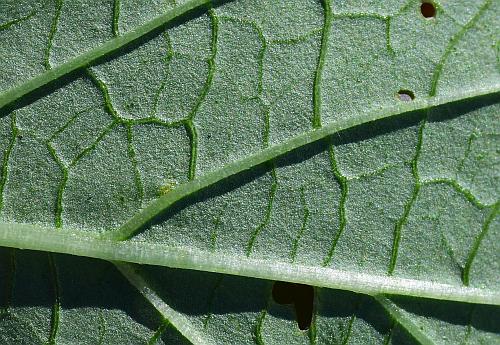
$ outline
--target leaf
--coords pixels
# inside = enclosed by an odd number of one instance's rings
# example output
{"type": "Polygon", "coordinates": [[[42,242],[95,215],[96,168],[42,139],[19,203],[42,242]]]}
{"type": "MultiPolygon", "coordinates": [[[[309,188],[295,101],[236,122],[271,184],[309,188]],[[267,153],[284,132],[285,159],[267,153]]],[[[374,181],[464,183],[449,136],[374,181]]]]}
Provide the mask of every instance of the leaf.
{"type": "Polygon", "coordinates": [[[420,1],[387,1],[383,3],[245,0],[226,1],[188,0],[158,4],[121,1],[95,3],[47,1],[3,5],[0,20],[1,61],[0,65],[1,199],[0,245],[113,260],[129,284],[105,263],[50,254],[47,263],[53,293],[42,278],[36,284],[53,296],[37,303],[32,292],[20,290],[18,299],[9,298],[27,283],[17,282],[17,251],[10,251],[5,261],[6,294],[0,328],[10,330],[2,342],[121,342],[107,337],[116,333],[134,343],[159,341],[206,343],[253,341],[259,343],[306,342],[425,343],[498,341],[498,330],[486,320],[499,309],[469,303],[499,305],[499,125],[498,3],[493,1],[458,1],[435,5],[435,17],[424,18],[420,1]],[[291,311],[269,300],[270,282],[261,279],[288,281],[316,286],[315,323],[307,332],[298,332],[291,311]],[[229,301],[215,316],[190,300],[206,301],[215,288],[202,286],[212,280],[230,281],[219,298],[229,301]],[[106,304],[111,295],[99,295],[100,289],[130,291],[130,282],[152,306],[133,308],[125,294],[114,306],[106,304]],[[89,282],[75,280],[65,260],[88,266],[89,282]],[[138,269],[124,262],[215,272],[211,274],[142,266],[138,269]],[[90,307],[67,291],[86,290],[90,307]],[[249,296],[240,303],[233,293],[249,287],[249,296]],[[86,322],[97,332],[73,332],[86,322]],[[269,319],[268,334],[260,320],[269,319]],[[187,285],[169,287],[179,279],[187,285]],[[167,283],[154,285],[165,275],[167,283]],[[190,293],[179,297],[175,289],[190,293]],[[397,298],[382,294],[414,296],[397,298]],[[425,301],[421,298],[456,301],[425,301]]]}
{"type": "Polygon", "coordinates": [[[403,344],[432,343],[455,344],[461,341],[472,343],[495,343],[498,339],[498,325],[491,316],[498,315],[497,307],[473,305],[453,302],[415,300],[400,297],[392,301],[384,298],[382,304],[370,297],[339,290],[315,289],[316,310],[312,325],[308,331],[298,331],[293,308],[289,305],[280,305],[271,298],[272,282],[242,277],[155,267],[145,267],[138,274],[137,269],[123,263],[117,266],[146,298],[142,298],[109,263],[82,258],[25,251],[5,251],[1,253],[16,261],[14,278],[1,281],[13,283],[17,288],[11,290],[8,311],[0,319],[2,343],[42,343],[54,338],[56,343],[96,344],[147,343],[184,344],[251,343],[279,344],[285,340],[291,344],[310,343],[384,343],[403,344]],[[398,324],[391,319],[391,313],[397,314],[398,324]],[[156,309],[147,304],[146,300],[151,302],[156,309]]]}

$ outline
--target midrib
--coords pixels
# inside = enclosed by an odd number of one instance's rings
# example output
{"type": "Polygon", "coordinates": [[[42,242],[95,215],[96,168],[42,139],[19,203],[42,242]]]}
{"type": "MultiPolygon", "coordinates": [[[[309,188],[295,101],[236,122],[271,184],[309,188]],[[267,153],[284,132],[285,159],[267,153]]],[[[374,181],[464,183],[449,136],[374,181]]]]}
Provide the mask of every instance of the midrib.
{"type": "Polygon", "coordinates": [[[312,266],[299,265],[276,261],[245,257],[241,255],[229,255],[207,252],[198,249],[176,248],[161,244],[133,241],[116,241],[87,236],[81,231],[72,233],[58,229],[27,224],[7,223],[0,223],[0,246],[55,252],[97,258],[107,260],[181,268],[266,279],[287,281],[328,288],[341,289],[375,296],[381,294],[400,295],[483,304],[500,305],[500,291],[437,283],[428,281],[362,273],[312,266]]]}

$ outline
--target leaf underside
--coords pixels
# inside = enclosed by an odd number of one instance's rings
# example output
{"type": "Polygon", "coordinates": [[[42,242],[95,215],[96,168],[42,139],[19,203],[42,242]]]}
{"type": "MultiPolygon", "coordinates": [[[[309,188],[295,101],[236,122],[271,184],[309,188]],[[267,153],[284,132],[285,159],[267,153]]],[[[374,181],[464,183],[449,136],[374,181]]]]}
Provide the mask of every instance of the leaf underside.
{"type": "Polygon", "coordinates": [[[500,340],[500,201],[500,62],[499,35],[500,1],[423,2],[419,0],[362,1],[324,0],[259,0],[83,1],[42,0],[0,3],[0,255],[0,344],[352,344],[497,344],[500,340]],[[273,280],[314,285],[311,320],[304,331],[298,328],[302,314],[296,305],[278,303],[273,297],[273,280]]]}

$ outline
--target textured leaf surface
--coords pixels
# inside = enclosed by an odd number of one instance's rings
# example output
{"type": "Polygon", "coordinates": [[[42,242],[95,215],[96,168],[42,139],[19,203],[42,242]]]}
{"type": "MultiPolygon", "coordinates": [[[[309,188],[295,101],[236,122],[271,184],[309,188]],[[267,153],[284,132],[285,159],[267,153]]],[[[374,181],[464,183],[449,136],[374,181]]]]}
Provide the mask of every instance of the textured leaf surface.
{"type": "Polygon", "coordinates": [[[43,343],[72,344],[216,344],[220,343],[255,344],[281,344],[285,341],[291,344],[419,344],[448,344],[467,343],[496,344],[499,330],[495,318],[498,314],[496,307],[472,305],[463,303],[411,299],[400,297],[392,301],[384,297],[374,298],[338,290],[316,289],[314,302],[316,306],[313,321],[308,331],[298,330],[293,306],[277,304],[271,297],[272,282],[255,279],[201,272],[152,267],[138,269],[119,263],[118,268],[141,291],[142,297],[110,264],[88,259],[35,252],[5,250],[1,252],[3,262],[9,262],[0,272],[2,278],[2,304],[7,303],[8,307],[0,317],[2,331],[0,338],[2,344],[32,344],[43,343]]]}
{"type": "Polygon", "coordinates": [[[10,250],[2,252],[3,309],[0,320],[5,342],[122,343],[120,336],[132,343],[164,341],[203,343],[245,342],[270,343],[308,343],[477,343],[498,341],[499,329],[486,318],[498,314],[498,308],[470,303],[500,305],[499,161],[500,79],[498,36],[499,1],[460,1],[436,3],[435,18],[422,17],[419,0],[378,2],[295,0],[279,2],[266,0],[141,2],[123,1],[3,2],[0,6],[0,114],[1,204],[0,245],[120,261],[216,272],[207,273],[116,264],[128,282],[111,266],[93,260],[10,250]],[[317,285],[314,324],[307,332],[298,332],[292,309],[272,302],[270,279],[317,285]],[[32,273],[35,292],[26,287],[32,273]],[[389,299],[381,294],[414,296],[389,299]],[[90,334],[81,330],[81,324],[88,324],[90,334]],[[456,302],[429,301],[425,297],[456,302]]]}

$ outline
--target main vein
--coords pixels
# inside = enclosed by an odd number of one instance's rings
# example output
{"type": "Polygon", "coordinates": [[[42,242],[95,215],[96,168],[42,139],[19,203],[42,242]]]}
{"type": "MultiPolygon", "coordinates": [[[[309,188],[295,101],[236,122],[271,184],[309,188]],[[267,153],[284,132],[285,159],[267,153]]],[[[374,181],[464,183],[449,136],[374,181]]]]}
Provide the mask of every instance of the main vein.
{"type": "Polygon", "coordinates": [[[500,305],[500,291],[493,289],[465,287],[428,281],[340,270],[315,266],[309,266],[269,260],[249,258],[239,255],[232,255],[192,249],[177,248],[162,244],[134,241],[117,241],[91,237],[83,232],[56,231],[52,228],[28,224],[12,223],[0,223],[0,245],[2,246],[63,253],[109,260],[197,270],[265,279],[286,281],[322,287],[346,290],[370,295],[389,294],[457,301],[470,303],[500,305]]]}
{"type": "Polygon", "coordinates": [[[75,57],[64,63],[15,86],[0,94],[0,109],[12,103],[31,92],[64,76],[76,70],[90,65],[97,60],[109,55],[110,54],[152,32],[164,26],[173,20],[189,12],[206,4],[210,3],[211,0],[190,0],[183,4],[177,6],[171,10],[145,23],[122,35],[116,37],[89,51],[75,57]]]}
{"type": "Polygon", "coordinates": [[[179,200],[210,186],[224,179],[269,161],[300,147],[310,144],[340,131],[366,123],[413,111],[422,110],[450,103],[486,95],[498,96],[500,91],[500,83],[489,87],[471,92],[449,96],[437,96],[415,100],[410,103],[401,103],[384,109],[366,113],[362,115],[337,121],[304,133],[277,144],[264,149],[243,159],[232,162],[217,170],[213,171],[181,185],[172,191],[150,203],[147,207],[141,210],[121,227],[115,230],[106,232],[103,236],[110,239],[119,240],[125,240],[131,237],[138,231],[144,227],[153,219],[179,200]]]}

